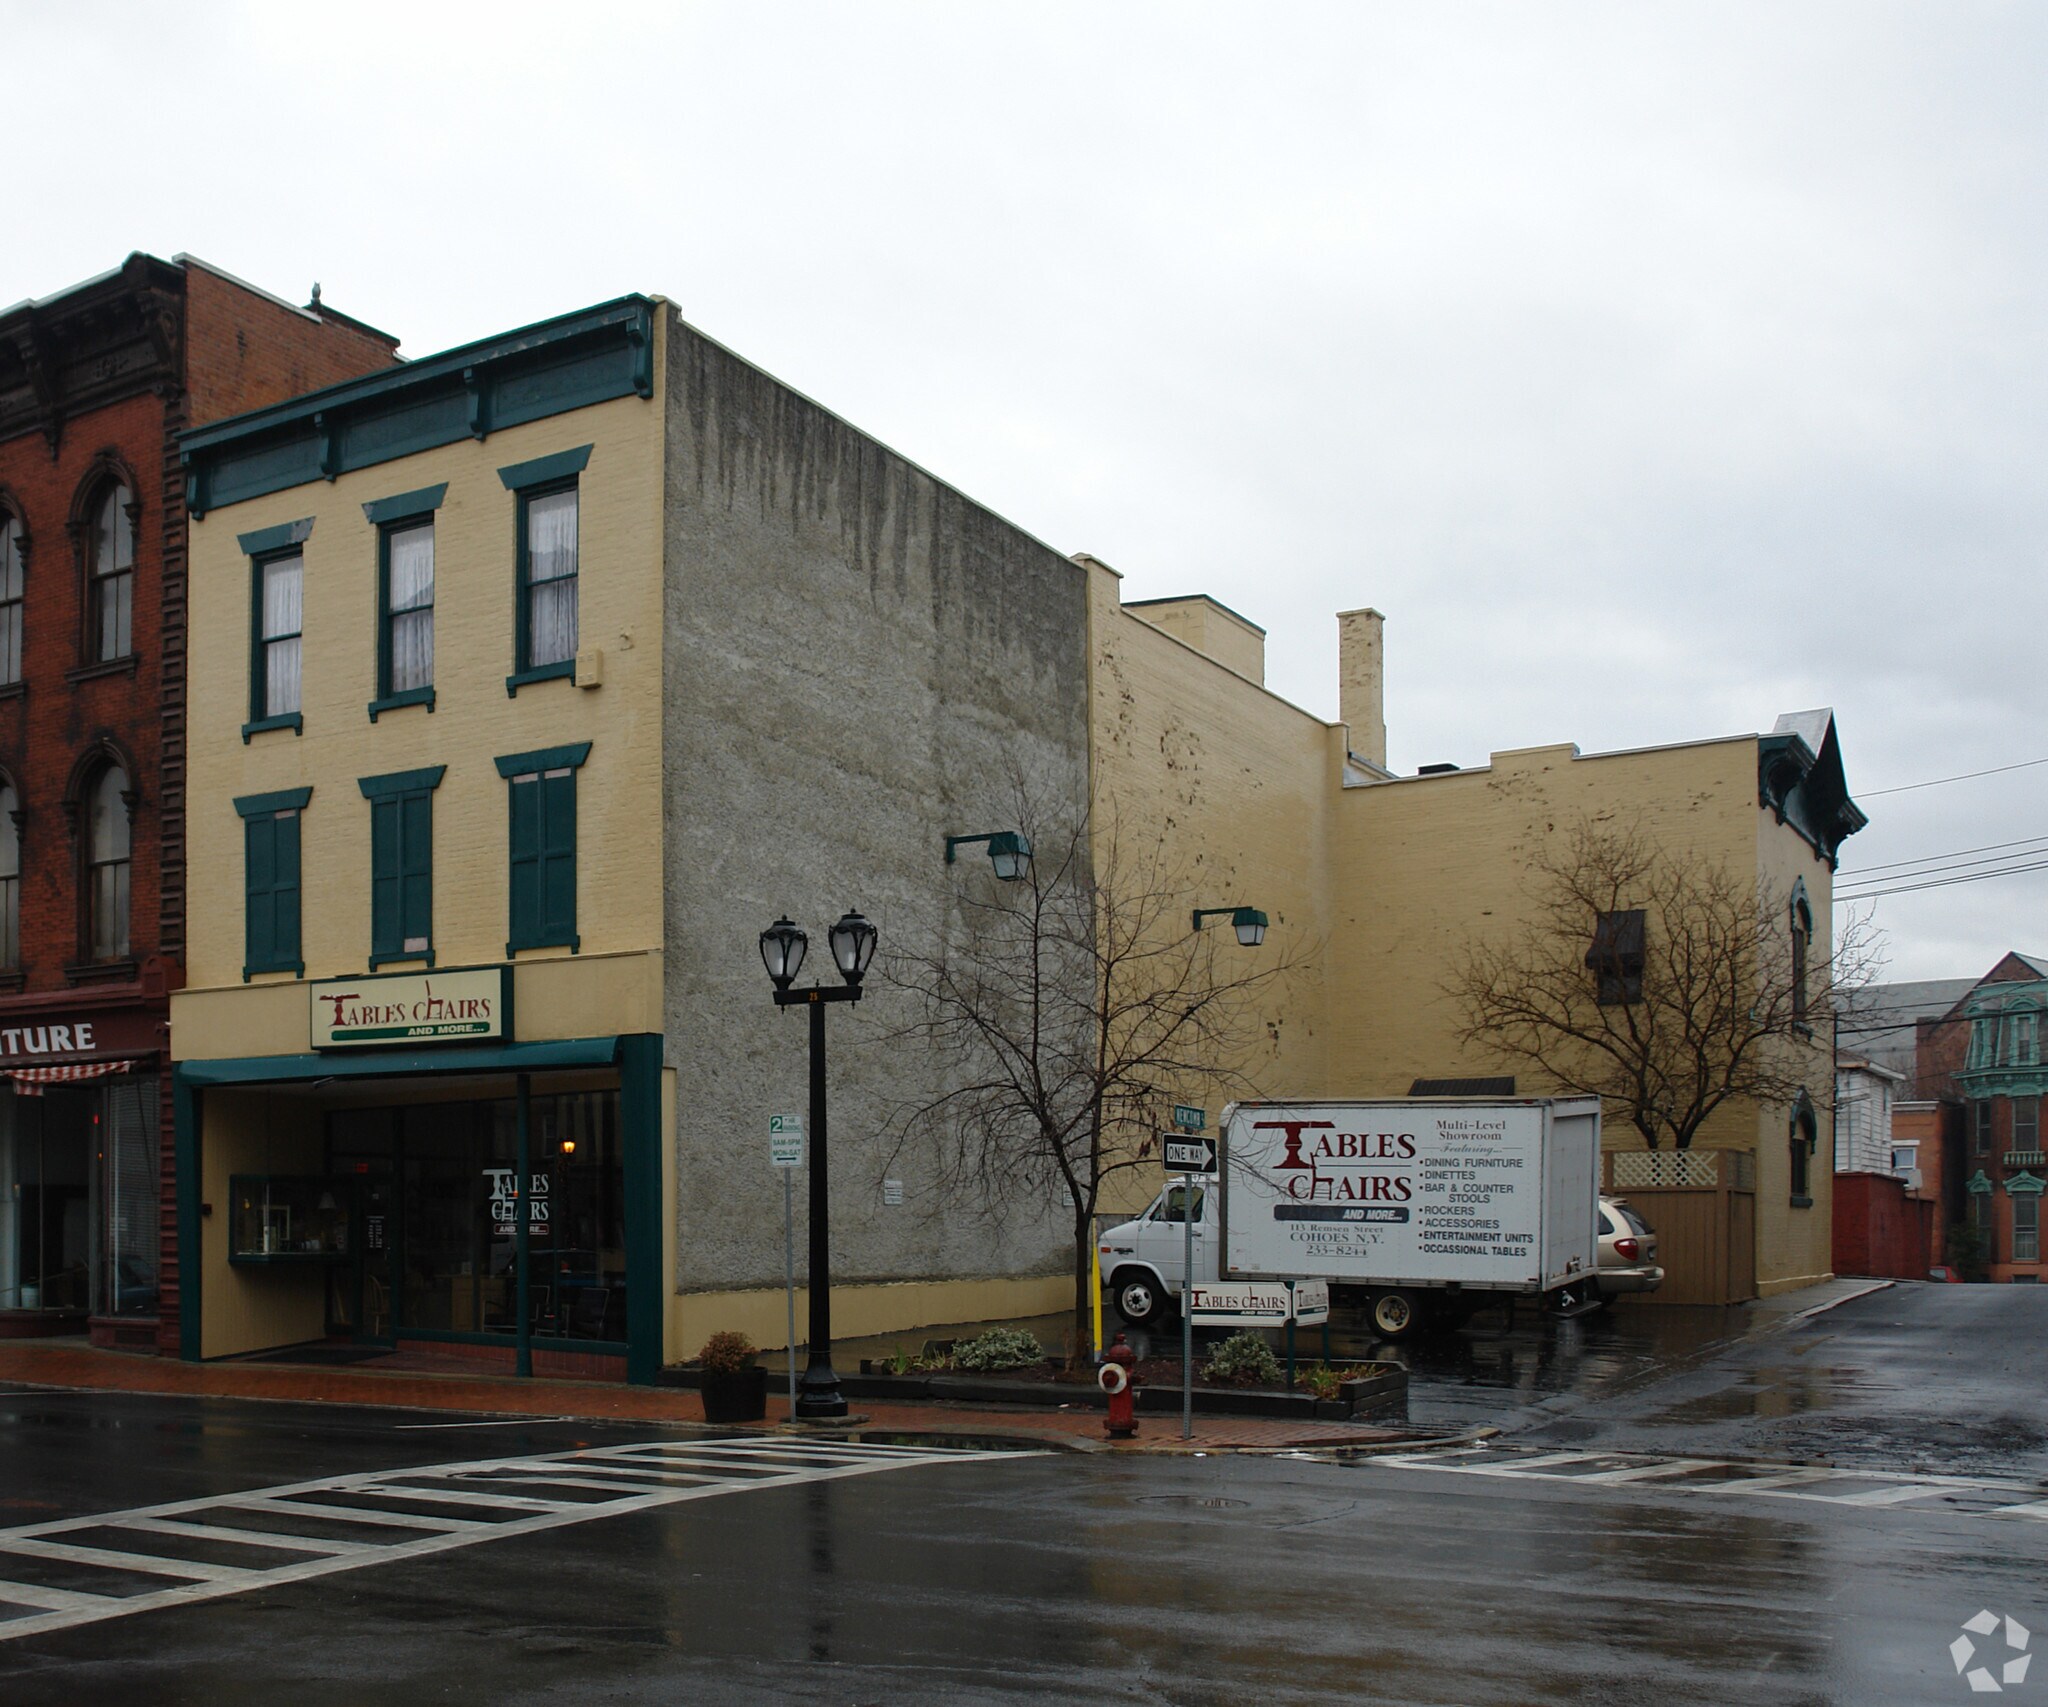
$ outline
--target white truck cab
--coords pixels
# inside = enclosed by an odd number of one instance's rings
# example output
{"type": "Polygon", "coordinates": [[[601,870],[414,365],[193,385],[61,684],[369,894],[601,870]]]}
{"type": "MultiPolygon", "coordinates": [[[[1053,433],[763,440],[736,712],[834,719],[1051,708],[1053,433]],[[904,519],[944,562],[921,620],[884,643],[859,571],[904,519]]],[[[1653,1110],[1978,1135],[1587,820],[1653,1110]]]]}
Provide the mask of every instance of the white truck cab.
{"type": "Polygon", "coordinates": [[[1147,1326],[1173,1314],[1185,1280],[1186,1245],[1191,1235],[1197,1281],[1214,1279],[1216,1228],[1207,1214],[1211,1193],[1200,1183],[1191,1187],[1192,1217],[1187,1212],[1190,1188],[1177,1181],[1169,1184],[1138,1218],[1109,1228],[1098,1239],[1101,1268],[1114,1308],[1132,1326],[1147,1326]]]}

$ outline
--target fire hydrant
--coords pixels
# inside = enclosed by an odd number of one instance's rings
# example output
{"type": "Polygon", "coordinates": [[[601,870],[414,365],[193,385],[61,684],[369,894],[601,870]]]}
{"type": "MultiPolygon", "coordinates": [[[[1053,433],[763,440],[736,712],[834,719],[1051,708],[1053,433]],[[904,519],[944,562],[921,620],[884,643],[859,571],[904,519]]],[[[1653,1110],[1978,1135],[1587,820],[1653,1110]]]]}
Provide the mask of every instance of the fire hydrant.
{"type": "Polygon", "coordinates": [[[1137,1430],[1135,1415],[1135,1374],[1136,1356],[1126,1342],[1126,1335],[1119,1330],[1103,1354],[1103,1362],[1098,1374],[1099,1384],[1108,1396],[1107,1434],[1113,1439],[1135,1438],[1137,1430]]]}

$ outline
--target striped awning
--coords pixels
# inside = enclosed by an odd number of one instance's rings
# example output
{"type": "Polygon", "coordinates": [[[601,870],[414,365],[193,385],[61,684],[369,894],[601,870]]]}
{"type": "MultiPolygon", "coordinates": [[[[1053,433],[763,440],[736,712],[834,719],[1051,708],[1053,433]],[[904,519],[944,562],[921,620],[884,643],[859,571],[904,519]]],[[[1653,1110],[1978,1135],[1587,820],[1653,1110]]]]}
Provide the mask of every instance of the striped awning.
{"type": "Polygon", "coordinates": [[[5,1075],[14,1082],[18,1094],[26,1096],[42,1096],[47,1085],[92,1080],[129,1070],[130,1064],[126,1060],[36,1067],[18,1067],[7,1069],[5,1075]]]}

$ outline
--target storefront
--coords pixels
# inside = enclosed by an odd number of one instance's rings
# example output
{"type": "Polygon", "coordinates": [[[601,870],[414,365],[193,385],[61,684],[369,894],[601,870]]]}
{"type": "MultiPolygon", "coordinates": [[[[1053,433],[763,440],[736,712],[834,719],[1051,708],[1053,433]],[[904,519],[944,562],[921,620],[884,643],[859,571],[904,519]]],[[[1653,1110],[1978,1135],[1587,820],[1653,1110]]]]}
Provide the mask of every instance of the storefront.
{"type": "Polygon", "coordinates": [[[650,1381],[661,1363],[661,1038],[639,1034],[517,1043],[509,1038],[509,975],[485,971],[349,980],[348,1007],[326,986],[313,986],[315,1054],[180,1062],[175,1079],[180,1235],[202,1257],[181,1298],[182,1355],[208,1358],[292,1347],[433,1349],[450,1360],[519,1372],[650,1381]],[[464,996],[464,979],[486,994],[464,996]]]}
{"type": "Polygon", "coordinates": [[[156,1344],[161,1260],[161,1123],[159,1070],[163,1023],[162,1008],[77,1007],[0,1016],[0,1336],[92,1334],[98,1344],[156,1344]]]}

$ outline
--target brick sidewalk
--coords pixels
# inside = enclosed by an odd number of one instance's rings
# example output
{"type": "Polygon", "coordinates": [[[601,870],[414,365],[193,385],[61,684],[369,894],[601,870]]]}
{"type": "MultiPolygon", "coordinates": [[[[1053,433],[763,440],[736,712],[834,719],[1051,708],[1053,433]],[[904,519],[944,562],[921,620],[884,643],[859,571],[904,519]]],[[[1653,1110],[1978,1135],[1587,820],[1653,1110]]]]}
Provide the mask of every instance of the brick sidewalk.
{"type": "MultiPolygon", "coordinates": [[[[494,1416],[649,1422],[705,1426],[699,1396],[688,1390],[410,1371],[383,1373],[357,1366],[333,1367],[276,1363],[188,1363],[161,1357],[37,1341],[0,1341],[0,1382],[58,1389],[401,1408],[494,1416]]],[[[1100,1411],[1022,1407],[853,1402],[852,1409],[875,1429],[1010,1437],[1051,1446],[1150,1451],[1272,1450],[1378,1444],[1410,1438],[1407,1431],[1347,1424],[1197,1415],[1192,1440],[1181,1440],[1178,1416],[1145,1416],[1136,1443],[1107,1443],[1100,1411]]],[[[767,1423],[784,1422],[786,1398],[771,1390],[767,1423]]]]}

